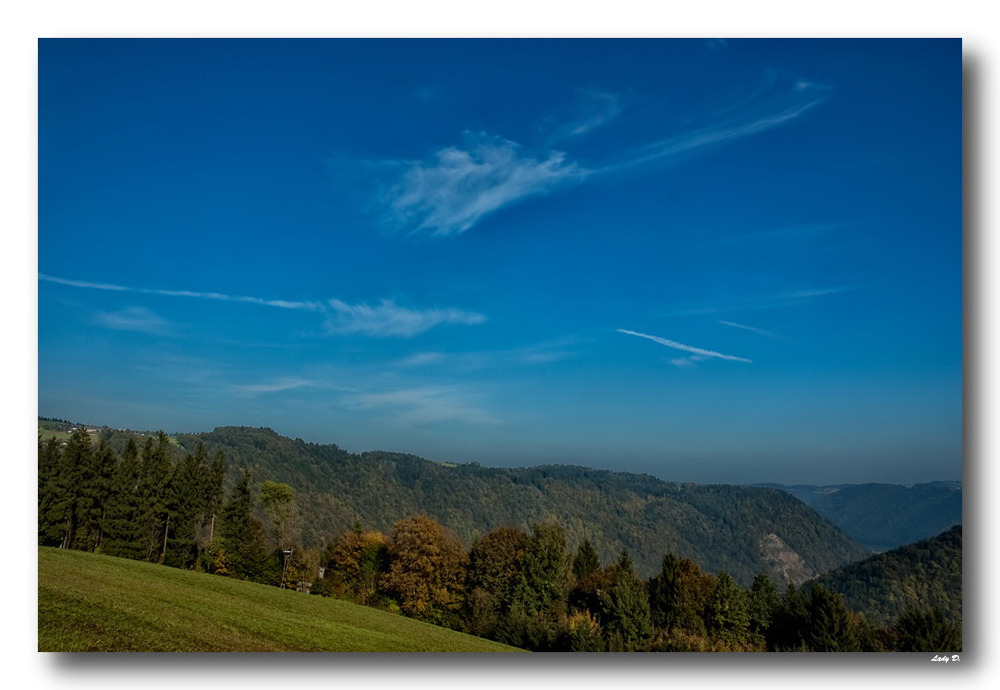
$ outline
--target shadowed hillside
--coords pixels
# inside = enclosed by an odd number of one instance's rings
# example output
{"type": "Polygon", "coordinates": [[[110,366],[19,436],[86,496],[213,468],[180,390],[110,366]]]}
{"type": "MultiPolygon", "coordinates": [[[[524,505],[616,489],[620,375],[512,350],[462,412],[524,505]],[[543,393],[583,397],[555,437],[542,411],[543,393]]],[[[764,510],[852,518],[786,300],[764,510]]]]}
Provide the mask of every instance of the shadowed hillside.
{"type": "Polygon", "coordinates": [[[869,555],[846,535],[789,494],[775,489],[725,485],[672,484],[647,475],[608,472],[572,466],[549,466],[509,469],[482,467],[475,463],[454,466],[436,463],[411,455],[385,452],[349,453],[333,445],[319,445],[283,437],[269,429],[224,426],[209,433],[177,436],[180,444],[191,451],[202,441],[211,454],[222,450],[230,460],[230,472],[250,467],[255,481],[273,480],[290,484],[298,491],[304,545],[319,547],[358,523],[385,531],[398,519],[425,512],[455,532],[467,543],[501,524],[528,529],[533,522],[556,519],[564,526],[572,546],[588,537],[604,563],[613,562],[624,547],[633,554],[638,572],[647,577],[657,571],[666,552],[690,558],[709,571],[726,570],[746,586],[758,572],[766,571],[778,580],[800,581],[869,555]]]}
{"type": "Polygon", "coordinates": [[[874,483],[850,485],[816,486],[807,485],[785,486],[773,484],[761,484],[787,491],[807,504],[828,520],[842,529],[858,543],[874,551],[884,551],[934,536],[954,525],[962,523],[962,487],[960,482],[940,481],[909,485],[878,484],[874,483]]]}
{"type": "Polygon", "coordinates": [[[941,609],[951,622],[960,623],[962,619],[962,528],[959,524],[933,538],[910,544],[841,568],[821,576],[818,581],[843,595],[849,607],[864,614],[873,622],[882,624],[895,619],[909,607],[941,609]]]}

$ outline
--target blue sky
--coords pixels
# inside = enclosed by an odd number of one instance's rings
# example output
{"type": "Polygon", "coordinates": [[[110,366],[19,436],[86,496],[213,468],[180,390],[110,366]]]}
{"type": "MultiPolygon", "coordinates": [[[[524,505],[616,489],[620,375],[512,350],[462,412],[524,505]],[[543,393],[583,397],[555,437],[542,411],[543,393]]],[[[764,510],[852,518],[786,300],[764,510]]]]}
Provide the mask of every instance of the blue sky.
{"type": "Polygon", "coordinates": [[[223,424],[268,426],[283,434],[353,450],[389,449],[446,461],[506,465],[558,462],[642,472],[677,481],[819,483],[958,479],[962,473],[961,46],[959,40],[570,40],[450,41],[46,40],[39,47],[39,414],[119,427],[201,432],[223,424]]]}

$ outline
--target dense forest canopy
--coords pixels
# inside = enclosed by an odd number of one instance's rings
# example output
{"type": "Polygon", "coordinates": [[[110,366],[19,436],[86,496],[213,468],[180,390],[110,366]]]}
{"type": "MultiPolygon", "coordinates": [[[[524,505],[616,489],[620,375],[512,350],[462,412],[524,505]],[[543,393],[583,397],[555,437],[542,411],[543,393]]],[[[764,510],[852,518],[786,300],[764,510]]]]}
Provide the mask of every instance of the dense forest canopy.
{"type": "Polygon", "coordinates": [[[412,456],[378,452],[358,455],[284,438],[267,429],[226,428],[199,435],[168,436],[78,427],[39,441],[39,544],[108,554],[348,599],[527,649],[591,651],[833,651],[954,650],[961,649],[961,528],[933,540],[875,557],[797,587],[819,563],[844,563],[863,551],[791,495],[773,489],[668,484],[650,477],[564,467],[493,470],[473,465],[443,466],[412,456]],[[333,498],[352,522],[327,527],[319,545],[310,545],[305,536],[322,528],[312,512],[318,492],[310,498],[310,482],[340,488],[333,498]],[[660,531],[694,555],[652,538],[660,531]],[[651,573],[639,570],[640,561],[660,560],[651,573]],[[446,519],[429,514],[425,506],[435,506],[446,519]],[[547,509],[540,519],[531,513],[540,504],[547,509]],[[888,591],[892,606],[876,601],[888,591]],[[609,540],[619,550],[607,558],[609,540]],[[929,578],[931,587],[913,588],[929,578]],[[930,577],[944,571],[951,579],[930,577]]]}
{"type": "Polygon", "coordinates": [[[222,427],[208,433],[176,436],[180,447],[190,452],[202,443],[210,454],[222,452],[231,460],[231,482],[239,468],[251,469],[258,479],[287,483],[296,489],[303,516],[302,537],[305,545],[320,547],[330,535],[359,523],[388,531],[397,519],[425,512],[450,529],[467,545],[497,526],[511,525],[527,530],[534,521],[558,520],[565,527],[570,543],[577,545],[587,538],[604,561],[613,560],[624,548],[634,554],[636,571],[646,578],[657,571],[661,553],[671,552],[688,557],[712,570],[727,570],[744,586],[762,569],[778,580],[800,583],[820,573],[869,555],[846,535],[786,492],[771,489],[726,485],[675,484],[649,476],[570,466],[544,466],[520,468],[487,468],[474,463],[453,466],[436,463],[411,455],[378,451],[354,454],[333,445],[321,445],[285,438],[266,428],[222,427]]]}
{"type": "Polygon", "coordinates": [[[958,624],[962,623],[962,527],[957,525],[934,537],[901,547],[837,569],[820,576],[816,581],[843,594],[847,604],[874,622],[883,623],[901,616],[907,608],[924,605],[938,609],[951,621],[958,624]]]}
{"type": "Polygon", "coordinates": [[[936,481],[909,485],[874,483],[825,486],[760,484],[789,492],[845,531],[856,542],[876,552],[882,552],[934,536],[962,522],[962,483],[957,481],[936,481]]]}

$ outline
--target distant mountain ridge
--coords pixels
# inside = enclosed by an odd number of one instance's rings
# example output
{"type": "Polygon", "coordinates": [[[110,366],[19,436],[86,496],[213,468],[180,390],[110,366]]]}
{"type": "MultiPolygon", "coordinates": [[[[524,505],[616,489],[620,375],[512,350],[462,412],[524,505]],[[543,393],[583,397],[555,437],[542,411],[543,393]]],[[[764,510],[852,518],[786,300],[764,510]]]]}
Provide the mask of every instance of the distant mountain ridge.
{"type": "Polygon", "coordinates": [[[788,492],[811,507],[866,548],[878,553],[935,536],[962,522],[962,484],[957,481],[936,481],[932,482],[902,485],[875,483],[830,485],[824,486],[806,485],[754,484],[761,487],[775,488],[788,492]]]}
{"type": "Polygon", "coordinates": [[[962,623],[962,525],[956,525],[934,537],[901,547],[837,569],[817,578],[818,582],[843,595],[848,606],[864,615],[873,623],[884,624],[895,619],[909,607],[923,608],[930,607],[939,608],[951,622],[962,623]]]}
{"type": "Polygon", "coordinates": [[[354,454],[333,445],[321,445],[286,438],[267,428],[221,427],[203,434],[177,434],[177,442],[190,452],[203,442],[211,455],[222,450],[231,461],[231,471],[248,467],[257,482],[269,479],[290,484],[298,491],[304,546],[321,547],[355,524],[387,531],[396,520],[425,512],[459,535],[467,544],[488,531],[507,524],[529,530],[532,523],[555,519],[565,528],[571,549],[588,538],[605,564],[615,561],[623,548],[629,550],[641,575],[652,576],[667,553],[690,558],[711,572],[726,570],[745,586],[762,570],[779,581],[802,582],[818,574],[865,557],[870,554],[818,514],[786,492],[769,488],[723,485],[676,484],[648,476],[561,465],[507,469],[437,463],[412,455],[379,451],[354,454]]]}

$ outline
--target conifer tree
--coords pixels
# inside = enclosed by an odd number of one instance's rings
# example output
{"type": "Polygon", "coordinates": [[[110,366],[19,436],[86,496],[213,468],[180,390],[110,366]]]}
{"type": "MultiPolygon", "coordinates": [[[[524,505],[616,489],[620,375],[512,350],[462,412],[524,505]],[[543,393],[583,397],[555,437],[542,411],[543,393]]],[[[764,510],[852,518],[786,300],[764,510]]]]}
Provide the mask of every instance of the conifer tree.
{"type": "Polygon", "coordinates": [[[532,533],[527,543],[518,599],[528,614],[544,611],[557,602],[565,602],[568,592],[568,580],[570,565],[566,549],[567,542],[565,531],[557,521],[533,524],[532,533]]]}
{"type": "Polygon", "coordinates": [[[797,588],[790,582],[786,587],[779,606],[775,612],[768,634],[768,648],[774,651],[804,651],[808,650],[807,638],[810,621],[809,600],[807,594],[797,588]]]}
{"type": "Polygon", "coordinates": [[[925,609],[907,608],[890,630],[897,650],[905,652],[962,652],[962,631],[960,626],[948,620],[941,609],[925,609]]]}
{"type": "Polygon", "coordinates": [[[727,571],[720,571],[717,577],[717,584],[707,603],[704,616],[705,624],[709,632],[731,645],[740,645],[747,642],[750,624],[750,620],[746,593],[727,571]]]}
{"type": "Polygon", "coordinates": [[[81,526],[85,535],[79,547],[91,551],[100,548],[103,537],[103,526],[105,521],[112,488],[112,479],[117,463],[117,459],[114,452],[105,440],[101,439],[97,446],[90,455],[91,465],[87,470],[85,480],[81,487],[82,498],[81,513],[81,526]]]}
{"type": "Polygon", "coordinates": [[[142,544],[139,520],[141,508],[140,503],[141,465],[140,452],[135,438],[130,436],[127,441],[121,457],[112,476],[110,493],[108,498],[103,527],[102,550],[105,554],[134,559],[142,559],[145,553],[142,544]]]}
{"type": "Polygon", "coordinates": [[[586,537],[579,547],[573,562],[573,572],[577,580],[582,580],[596,571],[601,567],[599,558],[597,552],[586,537]]]}
{"type": "Polygon", "coordinates": [[[766,573],[761,572],[754,579],[749,590],[748,605],[748,610],[750,626],[750,633],[758,639],[766,640],[774,616],[781,603],[780,596],[774,583],[766,573]]]}
{"type": "Polygon", "coordinates": [[[856,652],[861,651],[858,635],[849,612],[843,602],[841,595],[818,584],[813,584],[809,594],[809,620],[806,639],[809,648],[816,652],[856,652]]]}
{"type": "Polygon", "coordinates": [[[170,519],[168,534],[169,540],[165,555],[165,563],[177,567],[188,567],[196,560],[198,551],[196,539],[197,526],[204,512],[204,494],[202,490],[206,469],[206,456],[203,444],[199,444],[196,454],[188,454],[179,465],[170,482],[167,494],[167,512],[170,519]]]}
{"type": "Polygon", "coordinates": [[[158,431],[155,442],[151,435],[144,445],[141,456],[142,462],[139,491],[141,512],[139,519],[145,551],[144,560],[156,562],[161,559],[169,526],[170,482],[173,476],[174,469],[169,439],[163,431],[158,431]]]}
{"type": "Polygon", "coordinates": [[[231,576],[262,582],[267,576],[266,569],[267,553],[263,525],[254,515],[254,503],[251,487],[251,477],[249,471],[244,471],[239,481],[234,488],[229,500],[222,509],[219,532],[223,547],[226,567],[231,576]]]}
{"type": "Polygon", "coordinates": [[[59,507],[63,503],[64,495],[67,490],[66,478],[61,475],[62,465],[60,442],[54,436],[43,442],[39,439],[38,486],[38,545],[58,546],[61,542],[64,516],[59,507]]]}
{"type": "Polygon", "coordinates": [[[706,630],[703,614],[709,598],[716,587],[716,580],[714,576],[702,572],[699,566],[688,558],[679,558],[672,554],[667,554],[662,561],[660,572],[648,582],[652,620],[655,627],[666,632],[676,629],[692,635],[706,635],[706,630]]]}
{"type": "Polygon", "coordinates": [[[599,618],[603,632],[608,640],[609,648],[613,651],[634,651],[643,649],[648,638],[652,632],[649,598],[646,583],[635,574],[633,562],[627,550],[623,550],[618,561],[610,570],[610,587],[600,593],[601,607],[599,618]]]}
{"type": "Polygon", "coordinates": [[[62,537],[59,548],[74,548],[77,544],[77,536],[86,508],[84,490],[90,480],[89,474],[93,469],[91,440],[84,427],[75,429],[61,455],[61,460],[58,476],[59,496],[53,507],[62,522],[62,537]]]}

